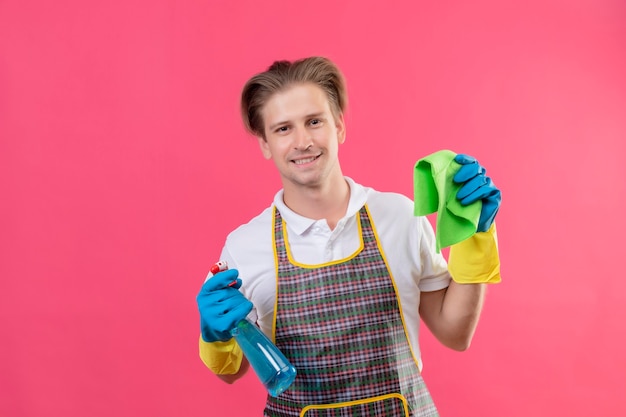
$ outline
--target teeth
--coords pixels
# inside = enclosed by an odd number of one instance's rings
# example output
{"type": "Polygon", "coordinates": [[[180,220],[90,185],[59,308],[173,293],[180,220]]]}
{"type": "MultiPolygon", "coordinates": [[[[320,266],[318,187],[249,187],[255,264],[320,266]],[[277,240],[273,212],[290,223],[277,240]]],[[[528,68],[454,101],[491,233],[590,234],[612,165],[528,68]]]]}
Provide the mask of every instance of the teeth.
{"type": "Polygon", "coordinates": [[[295,164],[304,164],[309,163],[315,160],[317,158],[315,157],[311,157],[311,158],[295,160],[295,164]]]}

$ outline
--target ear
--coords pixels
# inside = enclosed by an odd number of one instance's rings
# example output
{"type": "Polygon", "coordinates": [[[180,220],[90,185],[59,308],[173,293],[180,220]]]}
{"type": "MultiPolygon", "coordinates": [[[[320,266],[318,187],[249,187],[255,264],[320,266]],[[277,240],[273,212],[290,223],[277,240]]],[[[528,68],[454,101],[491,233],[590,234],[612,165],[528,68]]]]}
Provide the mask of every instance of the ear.
{"type": "Polygon", "coordinates": [[[268,144],[266,139],[262,137],[257,137],[261,151],[262,152],[265,159],[271,159],[272,155],[268,144]]]}
{"type": "Polygon", "coordinates": [[[343,144],[345,142],[346,136],[345,124],[344,117],[343,113],[340,113],[338,117],[335,119],[335,123],[337,131],[337,135],[339,144],[343,144]]]}

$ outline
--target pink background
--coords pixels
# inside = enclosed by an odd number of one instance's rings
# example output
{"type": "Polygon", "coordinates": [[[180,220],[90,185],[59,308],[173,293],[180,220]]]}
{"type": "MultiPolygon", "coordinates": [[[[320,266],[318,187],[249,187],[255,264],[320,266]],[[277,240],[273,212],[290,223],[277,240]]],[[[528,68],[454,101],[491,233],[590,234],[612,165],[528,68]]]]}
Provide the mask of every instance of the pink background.
{"type": "Polygon", "coordinates": [[[254,140],[244,132],[238,114],[238,96],[245,79],[277,60],[324,54],[337,62],[346,74],[350,96],[347,143],[340,149],[345,174],[373,188],[412,195],[412,166],[417,159],[443,147],[476,156],[503,191],[503,205],[498,218],[504,282],[490,288],[481,326],[469,351],[459,354],[443,348],[424,330],[422,341],[426,380],[443,416],[622,416],[626,414],[626,312],[623,245],[626,190],[626,4],[621,0],[380,2],[346,1],[189,1],[179,0],[49,1],[0,0],[0,416],[260,416],[265,395],[253,373],[234,386],[223,385],[203,366],[197,356],[198,318],[194,297],[228,232],[268,206],[281,184],[272,164],[263,159],[254,140]]]}

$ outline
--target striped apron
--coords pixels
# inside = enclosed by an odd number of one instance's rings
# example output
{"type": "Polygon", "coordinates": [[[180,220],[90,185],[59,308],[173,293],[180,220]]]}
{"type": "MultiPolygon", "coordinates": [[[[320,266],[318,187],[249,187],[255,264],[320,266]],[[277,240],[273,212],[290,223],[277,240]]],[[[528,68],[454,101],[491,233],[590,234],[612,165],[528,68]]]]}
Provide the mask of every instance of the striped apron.
{"type": "Polygon", "coordinates": [[[406,335],[397,292],[383,256],[367,207],[363,206],[357,215],[362,247],[346,259],[320,265],[303,265],[294,263],[290,255],[284,225],[278,209],[274,209],[274,242],[278,281],[275,312],[274,335],[276,344],[294,365],[298,373],[293,385],[276,399],[268,395],[264,416],[270,417],[419,416],[439,416],[423,380],[406,335]]]}

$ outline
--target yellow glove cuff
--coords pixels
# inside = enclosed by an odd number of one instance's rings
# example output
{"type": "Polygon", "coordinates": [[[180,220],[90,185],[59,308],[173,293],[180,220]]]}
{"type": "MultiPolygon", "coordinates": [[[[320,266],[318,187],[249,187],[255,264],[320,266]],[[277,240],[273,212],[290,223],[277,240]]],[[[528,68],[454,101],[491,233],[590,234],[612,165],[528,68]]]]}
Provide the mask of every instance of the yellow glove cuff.
{"type": "Polygon", "coordinates": [[[451,246],[448,259],[448,269],[454,281],[461,284],[498,283],[501,281],[500,270],[500,264],[495,221],[486,232],[480,232],[476,233],[469,238],[451,246]]]}
{"type": "Polygon", "coordinates": [[[229,341],[223,342],[219,341],[211,342],[205,342],[200,335],[199,342],[199,355],[204,364],[216,374],[221,375],[229,375],[236,374],[239,370],[243,357],[243,353],[233,337],[229,341]]]}

